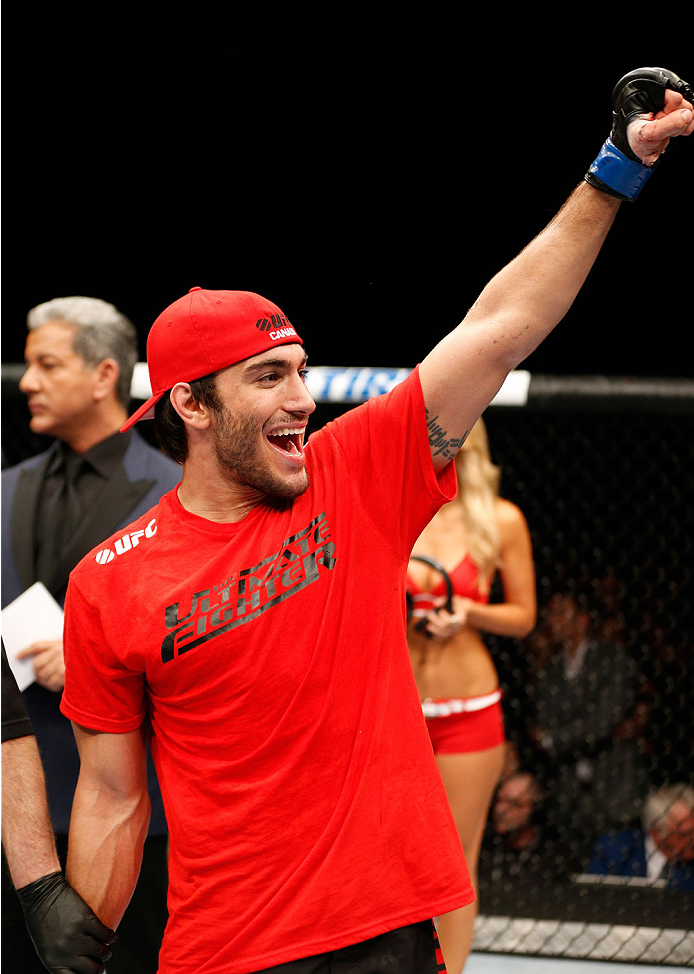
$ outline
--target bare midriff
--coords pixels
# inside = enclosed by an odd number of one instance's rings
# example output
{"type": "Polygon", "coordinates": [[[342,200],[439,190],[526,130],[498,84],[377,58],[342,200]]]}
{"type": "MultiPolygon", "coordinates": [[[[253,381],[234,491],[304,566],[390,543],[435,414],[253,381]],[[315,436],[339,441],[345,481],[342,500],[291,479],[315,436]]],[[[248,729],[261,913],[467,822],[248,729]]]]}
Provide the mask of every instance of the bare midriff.
{"type": "Polygon", "coordinates": [[[478,632],[465,627],[446,640],[430,638],[415,629],[415,623],[411,622],[408,629],[408,641],[413,670],[421,699],[445,699],[474,697],[490,693],[498,687],[498,677],[489,652],[478,632]]]}

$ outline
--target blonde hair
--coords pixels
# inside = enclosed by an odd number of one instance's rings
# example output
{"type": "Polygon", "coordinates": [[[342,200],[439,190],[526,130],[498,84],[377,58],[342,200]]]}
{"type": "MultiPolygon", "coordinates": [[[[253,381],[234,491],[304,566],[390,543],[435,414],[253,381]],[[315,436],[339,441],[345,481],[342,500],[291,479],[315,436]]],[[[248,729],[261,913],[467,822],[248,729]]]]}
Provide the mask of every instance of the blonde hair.
{"type": "Polygon", "coordinates": [[[455,462],[458,481],[457,502],[461,505],[468,536],[468,549],[470,556],[484,576],[492,576],[501,564],[501,540],[496,507],[499,490],[501,471],[491,460],[486,429],[480,418],[473,426],[463,447],[457,454],[455,462]]]}

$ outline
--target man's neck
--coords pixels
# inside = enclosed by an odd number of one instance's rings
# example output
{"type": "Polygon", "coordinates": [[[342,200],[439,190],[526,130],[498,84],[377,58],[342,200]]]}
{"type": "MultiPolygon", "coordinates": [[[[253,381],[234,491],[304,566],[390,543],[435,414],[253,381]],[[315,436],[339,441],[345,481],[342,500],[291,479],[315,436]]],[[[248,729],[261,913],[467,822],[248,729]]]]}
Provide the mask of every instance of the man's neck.
{"type": "Polygon", "coordinates": [[[265,501],[265,496],[256,489],[225,478],[209,478],[209,470],[206,474],[194,465],[186,463],[178,490],[178,498],[184,509],[200,517],[220,523],[233,523],[241,521],[256,507],[265,501]]]}
{"type": "Polygon", "coordinates": [[[88,452],[92,447],[118,432],[128,416],[124,409],[117,408],[95,415],[91,421],[66,435],[59,438],[76,453],[81,454],[88,452]]]}

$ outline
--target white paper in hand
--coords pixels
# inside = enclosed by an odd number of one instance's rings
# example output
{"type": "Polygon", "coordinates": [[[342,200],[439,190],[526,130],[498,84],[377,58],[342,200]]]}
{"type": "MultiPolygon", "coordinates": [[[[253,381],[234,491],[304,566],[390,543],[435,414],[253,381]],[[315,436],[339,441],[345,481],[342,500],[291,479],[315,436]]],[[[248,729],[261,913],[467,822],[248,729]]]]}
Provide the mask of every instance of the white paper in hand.
{"type": "Polygon", "coordinates": [[[33,658],[18,660],[16,654],[38,640],[63,639],[63,610],[41,582],[36,582],[2,610],[2,635],[9,664],[21,691],[34,682],[33,658]]]}

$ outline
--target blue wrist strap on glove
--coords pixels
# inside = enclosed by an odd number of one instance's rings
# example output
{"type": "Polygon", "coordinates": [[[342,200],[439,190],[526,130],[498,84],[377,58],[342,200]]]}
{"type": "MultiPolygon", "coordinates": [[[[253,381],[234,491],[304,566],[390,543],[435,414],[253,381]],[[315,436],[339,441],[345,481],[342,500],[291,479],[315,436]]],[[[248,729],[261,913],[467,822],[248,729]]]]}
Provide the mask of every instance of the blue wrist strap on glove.
{"type": "Polygon", "coordinates": [[[635,200],[643,187],[652,174],[655,167],[649,167],[630,159],[616,147],[609,137],[604,144],[595,160],[590,166],[586,175],[586,180],[597,188],[601,189],[622,200],[631,201],[635,200]]]}
{"type": "Polygon", "coordinates": [[[691,102],[694,98],[691,86],[673,72],[659,67],[642,67],[629,72],[620,79],[612,92],[613,122],[610,134],[597,157],[584,177],[587,182],[599,190],[620,200],[634,201],[660,161],[649,167],[643,165],[630,147],[627,132],[630,122],[637,118],[651,119],[664,108],[667,89],[679,92],[685,100],[691,102]]]}

